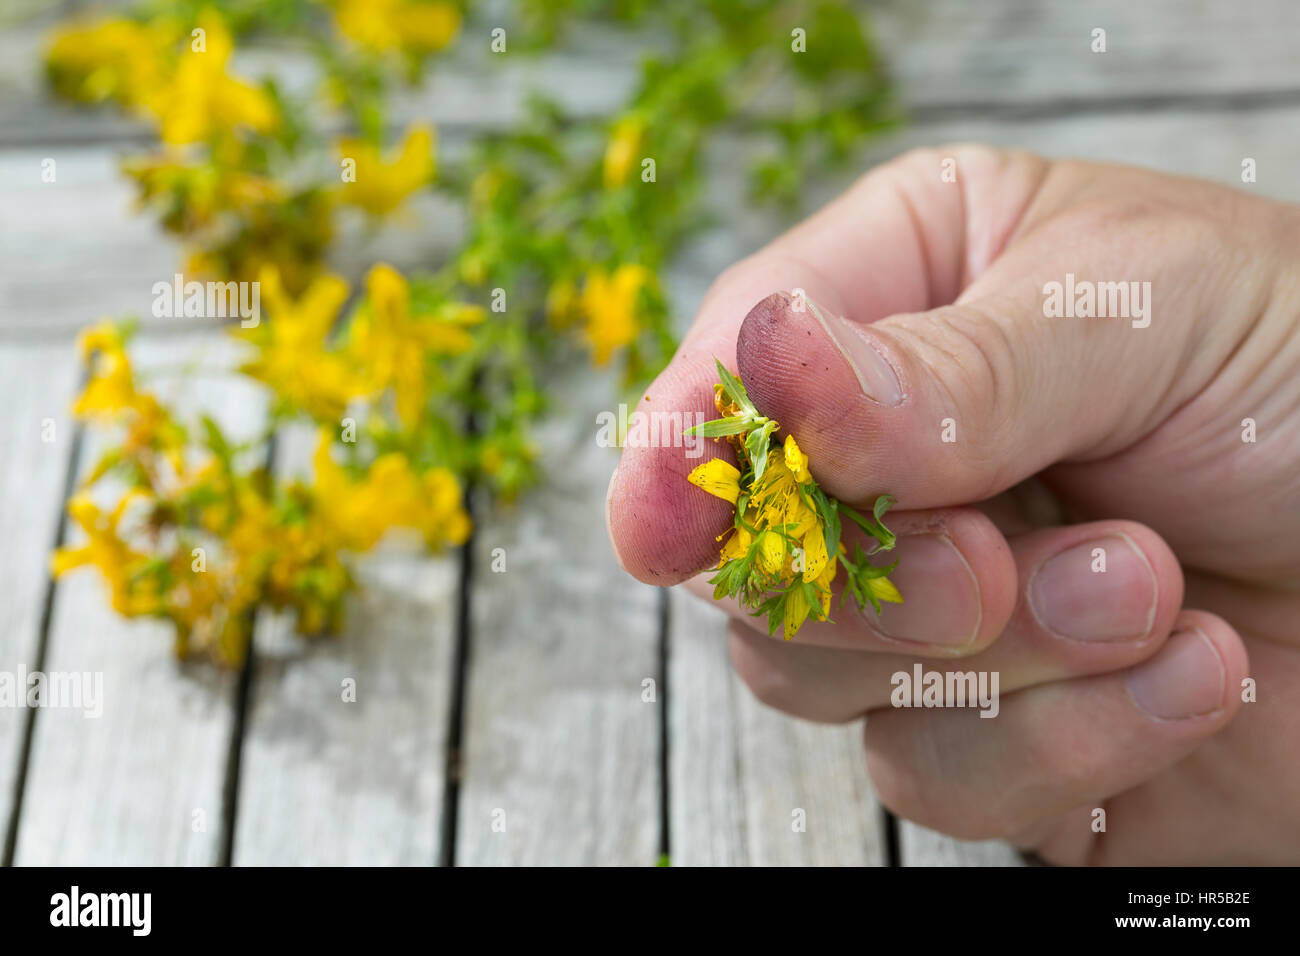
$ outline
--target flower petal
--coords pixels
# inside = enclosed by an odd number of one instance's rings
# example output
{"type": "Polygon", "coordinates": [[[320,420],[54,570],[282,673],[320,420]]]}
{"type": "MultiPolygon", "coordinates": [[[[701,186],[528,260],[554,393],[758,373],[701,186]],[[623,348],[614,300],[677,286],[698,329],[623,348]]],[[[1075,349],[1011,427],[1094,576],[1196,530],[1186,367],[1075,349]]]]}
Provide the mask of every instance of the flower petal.
{"type": "Polygon", "coordinates": [[[739,483],[740,471],[724,459],[715,458],[695,468],[688,476],[688,480],[710,494],[736,504],[740,491],[739,483]]]}

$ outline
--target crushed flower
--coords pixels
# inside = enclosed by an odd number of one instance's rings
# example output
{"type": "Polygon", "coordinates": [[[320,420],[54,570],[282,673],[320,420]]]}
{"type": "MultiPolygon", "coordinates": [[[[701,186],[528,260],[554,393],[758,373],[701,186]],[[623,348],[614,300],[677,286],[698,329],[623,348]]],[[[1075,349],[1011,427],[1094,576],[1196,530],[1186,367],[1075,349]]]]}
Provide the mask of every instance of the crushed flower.
{"type": "Polygon", "coordinates": [[[888,577],[898,563],[880,567],[869,562],[871,555],[894,549],[896,537],[881,521],[894,499],[886,494],[876,498],[870,518],[821,491],[810,470],[808,458],[792,435],[787,434],[779,450],[769,447],[772,433],[780,429],[777,422],[758,413],[740,380],[717,362],[720,383],[715,387],[715,406],[722,417],[687,429],[687,434],[728,440],[742,463],[742,469],[719,457],[695,467],[687,480],[708,493],[735,506],[734,526],[718,538],[722,549],[716,575],[710,579],[715,599],[734,597],[755,616],[766,616],[770,634],[780,627],[789,641],[809,618],[829,620],[834,581],[841,566],[847,573],[841,603],[851,595],[864,610],[869,603],[879,614],[882,602],[902,603],[903,597],[888,577]],[[842,540],[843,518],[849,519],[874,541],[869,553],[856,543],[850,550],[842,540]]]}

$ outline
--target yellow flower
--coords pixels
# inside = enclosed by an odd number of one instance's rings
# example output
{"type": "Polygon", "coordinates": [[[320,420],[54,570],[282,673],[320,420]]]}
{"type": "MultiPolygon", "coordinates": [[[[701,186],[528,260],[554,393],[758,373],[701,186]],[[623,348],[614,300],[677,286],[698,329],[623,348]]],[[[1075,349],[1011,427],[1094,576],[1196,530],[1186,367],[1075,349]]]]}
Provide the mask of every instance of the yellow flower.
{"type": "Polygon", "coordinates": [[[780,624],[789,641],[810,617],[821,622],[829,618],[838,569],[843,565],[848,579],[843,592],[863,607],[869,604],[879,613],[881,601],[901,603],[903,599],[897,588],[868,561],[868,555],[895,547],[896,537],[879,519],[894,501],[888,494],[877,497],[870,518],[828,496],[817,486],[804,453],[792,435],[785,438],[781,450],[771,448],[770,436],[780,425],[760,414],[736,377],[719,362],[714,404],[722,418],[709,423],[709,430],[724,437],[746,464],[744,472],[718,458],[705,463],[690,472],[687,480],[709,493],[738,506],[744,500],[745,514],[735,516],[732,528],[716,539],[722,543],[716,574],[710,579],[716,598],[731,597],[757,615],[766,615],[771,632],[780,624]],[[848,519],[876,540],[871,553],[855,543],[851,552],[840,537],[848,519]]]}
{"type": "Polygon", "coordinates": [[[182,144],[204,141],[219,133],[228,133],[242,126],[264,134],[278,127],[279,117],[274,103],[265,91],[228,74],[226,68],[233,46],[230,34],[219,17],[207,10],[199,19],[199,28],[203,30],[201,49],[196,49],[198,38],[193,39],[181,55],[174,74],[143,98],[142,104],[158,120],[160,137],[165,143],[182,144]]]}
{"type": "Polygon", "coordinates": [[[773,531],[765,531],[759,536],[758,559],[761,566],[769,575],[775,575],[782,570],[786,559],[786,546],[784,538],[778,533],[773,531]]]}
{"type": "Polygon", "coordinates": [[[340,0],[337,5],[336,20],[339,31],[368,52],[379,54],[403,51],[419,55],[442,49],[453,40],[460,26],[460,11],[450,2],[419,0],[340,0]]]}
{"type": "Polygon", "coordinates": [[[365,383],[351,368],[340,353],[328,350],[327,342],[339,311],[348,296],[348,283],[336,276],[317,277],[295,302],[285,293],[277,269],[267,266],[261,274],[260,291],[269,315],[246,336],[257,346],[257,355],[241,366],[241,371],[271,387],[280,399],[293,408],[304,410],[321,420],[339,420],[351,399],[367,394],[365,383]]]}
{"type": "Polygon", "coordinates": [[[771,452],[762,478],[756,482],[752,491],[752,500],[759,509],[761,521],[772,527],[785,527],[787,532],[797,538],[802,538],[813,529],[822,527],[820,516],[804,500],[798,489],[798,484],[794,474],[786,465],[780,454],[771,452]]]}
{"type": "MultiPolygon", "coordinates": [[[[736,527],[730,532],[727,540],[722,548],[719,566],[730,560],[747,556],[753,541],[753,534],[745,527],[736,527]]],[[[719,540],[728,535],[724,534],[719,540]]]]}
{"type": "Polygon", "coordinates": [[[52,557],[51,568],[53,575],[57,577],[81,566],[90,565],[95,567],[109,585],[114,610],[123,615],[149,614],[157,609],[157,592],[149,588],[133,586],[133,573],[148,559],[146,555],[131,548],[123,539],[119,530],[124,513],[130,505],[144,497],[136,493],[126,493],[106,515],[88,495],[81,494],[69,499],[68,513],[89,539],[80,546],[59,548],[52,557]]]}
{"type": "Polygon", "coordinates": [[[603,176],[604,184],[607,189],[615,189],[625,184],[636,161],[638,152],[641,147],[645,125],[643,119],[635,114],[631,114],[620,119],[613,127],[603,160],[603,176]]]}
{"type": "Polygon", "coordinates": [[[878,600],[891,603],[903,603],[903,597],[894,584],[885,576],[866,579],[866,584],[869,590],[878,600]]]}
{"type": "Polygon", "coordinates": [[[728,501],[734,505],[737,501],[740,491],[739,481],[741,474],[739,470],[724,459],[715,458],[695,468],[688,476],[688,480],[710,494],[728,501]]]}
{"type": "Polygon", "coordinates": [[[93,103],[114,100],[126,106],[135,106],[165,83],[167,52],[180,35],[176,24],[168,19],[142,23],[121,19],[112,19],[90,24],[79,24],[60,29],[54,36],[46,52],[46,72],[55,92],[74,100],[93,103]]]}
{"type": "Polygon", "coordinates": [[[136,183],[141,204],[154,202],[164,210],[163,225],[172,232],[185,235],[210,225],[219,214],[234,211],[247,214],[272,203],[282,202],[285,197],[280,185],[267,177],[241,169],[238,165],[216,164],[205,161],[189,163],[179,160],[174,152],[168,151],[161,154],[131,159],[123,164],[123,172],[136,183]]]}
{"type": "Polygon", "coordinates": [[[555,282],[548,291],[545,302],[545,315],[550,325],[557,329],[565,329],[571,326],[580,314],[580,301],[576,285],[571,279],[562,279],[555,282]]]}
{"type": "Polygon", "coordinates": [[[812,609],[801,586],[797,584],[789,588],[784,612],[783,625],[784,638],[788,641],[794,637],[809,615],[812,609]]]}
{"type": "Polygon", "coordinates": [[[639,310],[638,305],[641,291],[653,282],[652,273],[644,267],[624,264],[618,267],[612,275],[598,269],[587,276],[581,298],[581,308],[586,317],[584,335],[593,353],[593,360],[599,367],[607,364],[614,352],[635,342],[640,331],[639,310]]]}
{"type": "Polygon", "coordinates": [[[439,549],[447,544],[458,545],[467,540],[471,525],[468,513],[464,510],[462,490],[455,476],[446,468],[434,468],[417,475],[406,456],[396,451],[382,455],[373,462],[362,479],[354,482],[332,458],[330,434],[322,431],[314,458],[316,479],[314,493],[325,514],[329,514],[347,546],[358,551],[370,550],[390,529],[404,527],[420,531],[429,547],[439,549]]]}
{"type": "MultiPolygon", "coordinates": [[[[73,405],[73,414],[79,417],[124,424],[127,431],[115,456],[116,460],[127,459],[136,461],[151,479],[156,478],[153,458],[145,453],[156,452],[163,454],[178,475],[184,471],[184,433],[154,396],[137,388],[134,373],[125,349],[125,340],[121,329],[110,323],[101,323],[83,331],[79,337],[79,348],[84,360],[90,364],[90,373],[85,386],[73,405]]],[[[95,471],[87,482],[100,476],[95,471]]]]}
{"type": "Polygon", "coordinates": [[[826,546],[824,525],[819,521],[806,532],[802,539],[804,558],[804,569],[801,577],[804,582],[813,582],[820,578],[825,570],[829,559],[826,546]]]}
{"type": "Polygon", "coordinates": [[[350,332],[349,351],[359,363],[374,391],[392,388],[399,417],[408,425],[416,423],[430,396],[430,355],[461,355],[473,346],[474,340],[465,327],[481,322],[485,315],[481,308],[459,304],[447,304],[436,314],[412,315],[410,287],[405,278],[390,266],[381,263],[372,268],[367,281],[368,301],[353,323],[350,332]]]}
{"type": "MultiPolygon", "coordinates": [[[[824,620],[829,617],[832,594],[832,584],[836,575],[838,562],[831,559],[815,582],[819,594],[821,598],[821,605],[818,619],[824,620]]],[[[842,544],[838,550],[842,553],[844,549],[842,544]]]]}
{"type": "Polygon", "coordinates": [[[808,468],[808,458],[800,449],[792,434],[787,436],[784,442],[784,462],[798,483],[809,483],[813,480],[808,468]]]}
{"type": "Polygon", "coordinates": [[[78,343],[83,360],[90,363],[91,373],[81,394],[74,403],[73,412],[79,417],[111,415],[134,408],[139,400],[133,373],[120,329],[106,322],[86,329],[80,334],[78,343]]]}
{"type": "Polygon", "coordinates": [[[341,158],[354,161],[354,179],[346,180],[341,184],[341,198],[346,202],[364,209],[372,215],[381,216],[390,213],[403,203],[407,197],[432,181],[436,171],[434,155],[434,130],[429,126],[415,125],[408,130],[399,150],[385,159],[374,144],[354,138],[341,140],[337,147],[341,158]]]}

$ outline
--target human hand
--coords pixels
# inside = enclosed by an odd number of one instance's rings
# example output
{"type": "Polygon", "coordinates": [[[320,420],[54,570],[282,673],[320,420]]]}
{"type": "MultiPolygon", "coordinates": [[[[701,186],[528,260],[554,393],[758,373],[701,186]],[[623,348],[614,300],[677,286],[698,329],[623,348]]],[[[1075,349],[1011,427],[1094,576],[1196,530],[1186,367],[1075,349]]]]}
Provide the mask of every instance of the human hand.
{"type": "MultiPolygon", "coordinates": [[[[825,491],[857,505],[887,491],[900,500],[887,522],[900,536],[894,579],[906,602],[863,615],[850,602],[785,645],[734,604],[728,638],[735,667],[761,700],[801,717],[839,722],[865,715],[868,767],[882,801],[903,816],[963,838],[1004,837],[1056,863],[1295,863],[1300,855],[1300,210],[1204,183],[1135,170],[957,146],[912,153],[872,172],[841,198],[718,279],[675,359],[646,392],[638,411],[712,415],[713,356],[739,372],[760,410],[797,437],[825,491]],[[961,708],[891,708],[891,676],[927,659],[926,669],[997,672],[1003,697],[995,720],[961,708]],[[1044,289],[1073,282],[1151,283],[1123,318],[1049,317],[1044,289]],[[1243,704],[1243,678],[1255,680],[1257,701],[1243,704]],[[1094,809],[1106,809],[1106,831],[1093,832],[1094,809]],[[956,182],[940,176],[947,156],[955,160],[956,182]]],[[[730,505],[687,484],[694,460],[683,447],[628,448],[610,484],[607,520],[619,560],[636,578],[665,586],[689,580],[717,563],[717,536],[731,526],[730,505]]]]}

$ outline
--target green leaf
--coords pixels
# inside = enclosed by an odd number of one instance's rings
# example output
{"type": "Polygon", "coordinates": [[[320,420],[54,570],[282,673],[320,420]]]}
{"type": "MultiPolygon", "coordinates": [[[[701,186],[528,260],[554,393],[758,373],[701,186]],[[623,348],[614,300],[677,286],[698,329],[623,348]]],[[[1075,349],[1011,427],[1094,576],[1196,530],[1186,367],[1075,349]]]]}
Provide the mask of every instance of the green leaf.
{"type": "Polygon", "coordinates": [[[204,431],[207,444],[210,450],[224,462],[230,462],[232,451],[219,425],[210,415],[203,414],[200,419],[204,431]]]}
{"type": "Polygon", "coordinates": [[[812,487],[812,497],[816,508],[825,526],[825,537],[828,555],[833,561],[837,554],[839,543],[842,533],[842,525],[838,510],[838,503],[823,492],[815,483],[812,487]]]}
{"type": "Polygon", "coordinates": [[[769,448],[769,440],[772,431],[777,427],[777,423],[769,419],[763,419],[763,424],[749,433],[745,440],[745,447],[754,471],[754,481],[761,479],[766,467],[769,448]]]}
{"type": "Polygon", "coordinates": [[[896,535],[883,524],[883,516],[896,501],[892,496],[886,494],[878,497],[873,507],[873,515],[879,530],[883,535],[877,536],[881,543],[881,550],[892,550],[896,543],[896,535]]]}
{"type": "Polygon", "coordinates": [[[744,386],[738,377],[732,374],[716,357],[715,362],[721,384],[733,400],[744,410],[756,416],[758,414],[751,401],[744,386]]]}
{"type": "Polygon", "coordinates": [[[879,551],[893,550],[896,544],[896,535],[885,526],[880,519],[894,502],[893,496],[883,495],[877,498],[873,508],[873,518],[867,519],[851,507],[841,502],[837,502],[839,510],[850,518],[866,533],[877,540],[879,546],[874,550],[879,551]]]}
{"type": "Polygon", "coordinates": [[[709,421],[691,427],[685,430],[684,435],[694,435],[707,438],[728,436],[742,433],[749,430],[753,427],[751,420],[747,417],[739,416],[732,416],[709,421]]]}

